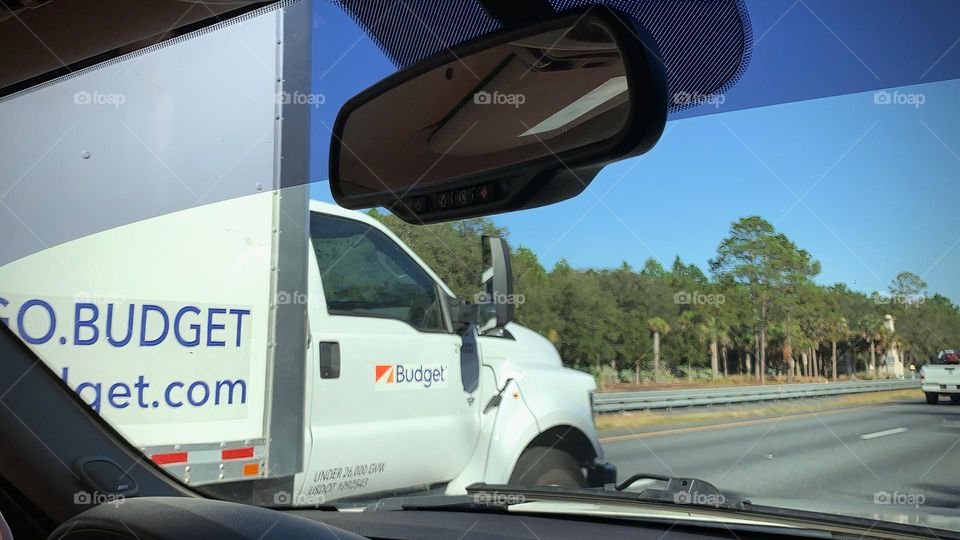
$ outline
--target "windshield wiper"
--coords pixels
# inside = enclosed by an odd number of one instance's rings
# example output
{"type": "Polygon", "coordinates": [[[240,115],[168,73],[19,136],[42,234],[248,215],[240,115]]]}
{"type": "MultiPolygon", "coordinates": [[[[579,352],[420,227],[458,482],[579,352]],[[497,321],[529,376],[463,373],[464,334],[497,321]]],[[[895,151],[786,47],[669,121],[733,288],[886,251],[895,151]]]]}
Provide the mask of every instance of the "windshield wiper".
{"type": "MultiPolygon", "coordinates": [[[[896,537],[925,537],[932,533],[941,538],[960,538],[954,532],[910,524],[882,521],[872,518],[826,513],[799,509],[754,505],[750,500],[734,493],[722,491],[705,480],[644,473],[639,473],[616,485],[599,488],[529,487],[476,483],[466,487],[467,495],[431,495],[394,497],[383,499],[367,506],[365,510],[393,511],[410,510],[443,511],[466,511],[496,513],[510,513],[513,506],[521,506],[517,510],[524,511],[523,503],[548,502],[635,505],[639,508],[659,507],[663,509],[670,508],[679,513],[693,513],[699,510],[711,514],[731,512],[747,512],[749,519],[756,519],[762,524],[776,523],[802,531],[815,531],[833,533],[843,536],[861,536],[865,533],[887,532],[896,537]],[[639,493],[625,490],[644,479],[666,484],[663,488],[644,487],[639,493]]],[[[665,519],[661,517],[646,517],[650,520],[665,519]]],[[[537,508],[530,508],[529,512],[538,512],[537,508]]],[[[622,517],[628,517],[630,512],[624,512],[622,517]]]]}
{"type": "Polygon", "coordinates": [[[701,479],[669,476],[647,473],[639,473],[633,475],[615,486],[615,491],[623,493],[634,484],[643,480],[653,480],[666,483],[665,488],[646,487],[636,495],[637,499],[648,501],[670,502],[677,504],[718,508],[744,509],[752,503],[748,499],[728,492],[724,492],[712,484],[701,479]]]}
{"type": "Polygon", "coordinates": [[[738,495],[722,491],[710,483],[700,479],[668,476],[648,473],[639,473],[614,486],[603,488],[570,488],[551,486],[527,487],[476,483],[466,487],[467,496],[411,496],[387,498],[368,506],[369,510],[394,510],[431,509],[503,511],[514,505],[537,501],[560,501],[602,503],[625,503],[648,502],[705,508],[715,508],[743,510],[751,505],[749,500],[738,495]],[[652,480],[665,485],[661,487],[645,487],[639,492],[626,491],[629,487],[643,480],[652,480]]]}
{"type": "Polygon", "coordinates": [[[551,486],[527,487],[476,483],[466,487],[467,496],[429,496],[397,497],[381,500],[367,508],[379,510],[393,510],[426,508],[439,509],[466,509],[504,511],[511,506],[527,502],[542,501],[600,502],[607,503],[653,502],[700,507],[742,510],[751,505],[749,500],[737,495],[721,491],[710,483],[699,479],[674,477],[644,473],[632,476],[614,487],[602,488],[570,488],[551,486]],[[640,480],[653,480],[667,483],[663,488],[646,487],[638,492],[624,491],[640,480]]]}
{"type": "Polygon", "coordinates": [[[465,495],[438,495],[404,496],[391,497],[379,500],[365,507],[366,511],[431,510],[479,511],[506,512],[511,504],[522,502],[514,499],[505,499],[501,497],[491,497],[487,498],[485,492],[465,495]]]}
{"type": "Polygon", "coordinates": [[[521,502],[529,502],[537,500],[566,500],[582,502],[651,502],[700,507],[742,510],[750,506],[750,500],[735,494],[722,491],[710,483],[700,479],[677,477],[646,473],[638,473],[612,488],[568,488],[548,486],[526,487],[477,483],[466,487],[467,492],[477,500],[509,506],[521,502]],[[637,493],[625,490],[641,480],[653,480],[666,485],[662,487],[646,487],[637,493]],[[514,495],[513,501],[507,496],[514,495]]]}

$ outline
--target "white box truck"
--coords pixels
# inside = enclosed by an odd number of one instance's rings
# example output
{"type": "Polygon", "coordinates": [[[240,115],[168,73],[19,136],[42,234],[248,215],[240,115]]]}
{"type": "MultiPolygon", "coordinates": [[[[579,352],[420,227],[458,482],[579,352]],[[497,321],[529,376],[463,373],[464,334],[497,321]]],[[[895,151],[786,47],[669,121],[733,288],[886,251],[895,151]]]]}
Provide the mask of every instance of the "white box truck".
{"type": "MultiPolygon", "coordinates": [[[[308,2],[293,2],[249,12],[243,16],[80,71],[0,100],[0,124],[32,126],[30,132],[0,133],[5,152],[4,177],[17,179],[4,202],[18,217],[13,241],[0,246],[0,317],[72,388],[150,458],[183,481],[263,504],[305,504],[434,488],[457,494],[472,482],[610,483],[616,471],[603,463],[590,405],[594,382],[589,375],[564,368],[553,345],[537,333],[509,321],[509,305],[494,306],[494,312],[458,300],[430,268],[376,219],[308,199],[309,121],[317,100],[290,98],[311,93],[309,58],[311,31],[308,2]],[[18,199],[51,199],[60,211],[31,215],[33,205],[16,206],[18,199]],[[36,140],[57,141],[51,147],[34,147],[36,140]]],[[[511,296],[506,243],[491,240],[485,281],[492,296],[511,296]]]]}

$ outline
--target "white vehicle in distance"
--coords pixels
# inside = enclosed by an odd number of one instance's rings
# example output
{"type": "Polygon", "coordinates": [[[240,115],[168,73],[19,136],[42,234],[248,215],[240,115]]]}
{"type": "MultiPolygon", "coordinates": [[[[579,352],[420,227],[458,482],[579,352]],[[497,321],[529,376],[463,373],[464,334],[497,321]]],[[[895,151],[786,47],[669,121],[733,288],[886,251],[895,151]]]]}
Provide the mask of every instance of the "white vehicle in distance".
{"type": "Polygon", "coordinates": [[[935,362],[922,366],[920,372],[921,386],[926,398],[927,403],[937,404],[941,395],[949,397],[952,402],[960,404],[960,351],[951,349],[939,351],[935,362]]]}

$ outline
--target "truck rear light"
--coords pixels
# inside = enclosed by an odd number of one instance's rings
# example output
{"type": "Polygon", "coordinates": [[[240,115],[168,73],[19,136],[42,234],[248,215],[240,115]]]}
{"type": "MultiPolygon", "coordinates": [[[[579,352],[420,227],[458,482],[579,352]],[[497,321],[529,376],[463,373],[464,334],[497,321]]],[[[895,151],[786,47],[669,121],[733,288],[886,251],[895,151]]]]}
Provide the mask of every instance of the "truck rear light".
{"type": "Polygon", "coordinates": [[[221,452],[221,460],[242,459],[254,458],[254,447],[244,447],[242,448],[226,449],[221,452]]]}
{"type": "Polygon", "coordinates": [[[158,453],[150,455],[150,459],[159,465],[165,465],[181,463],[186,463],[188,458],[188,452],[173,452],[171,453],[158,453]]]}

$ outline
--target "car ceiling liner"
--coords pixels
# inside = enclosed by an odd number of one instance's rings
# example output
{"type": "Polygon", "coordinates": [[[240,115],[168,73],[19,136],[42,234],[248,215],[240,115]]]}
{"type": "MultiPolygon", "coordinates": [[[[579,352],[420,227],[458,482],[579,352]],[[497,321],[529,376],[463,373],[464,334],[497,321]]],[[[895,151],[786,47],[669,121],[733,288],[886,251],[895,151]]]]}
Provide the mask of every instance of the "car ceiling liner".
{"type": "MultiPolygon", "coordinates": [[[[752,35],[750,20],[742,0],[609,0],[600,2],[584,0],[550,0],[549,4],[559,13],[589,4],[605,4],[629,16],[635,23],[644,27],[654,38],[667,75],[671,113],[682,111],[710,101],[733,86],[746,70],[751,55],[752,35]]],[[[442,2],[426,0],[332,0],[355,20],[400,70],[441,50],[500,29],[502,23],[489,15],[480,2],[473,0],[449,0],[442,2]]]]}

